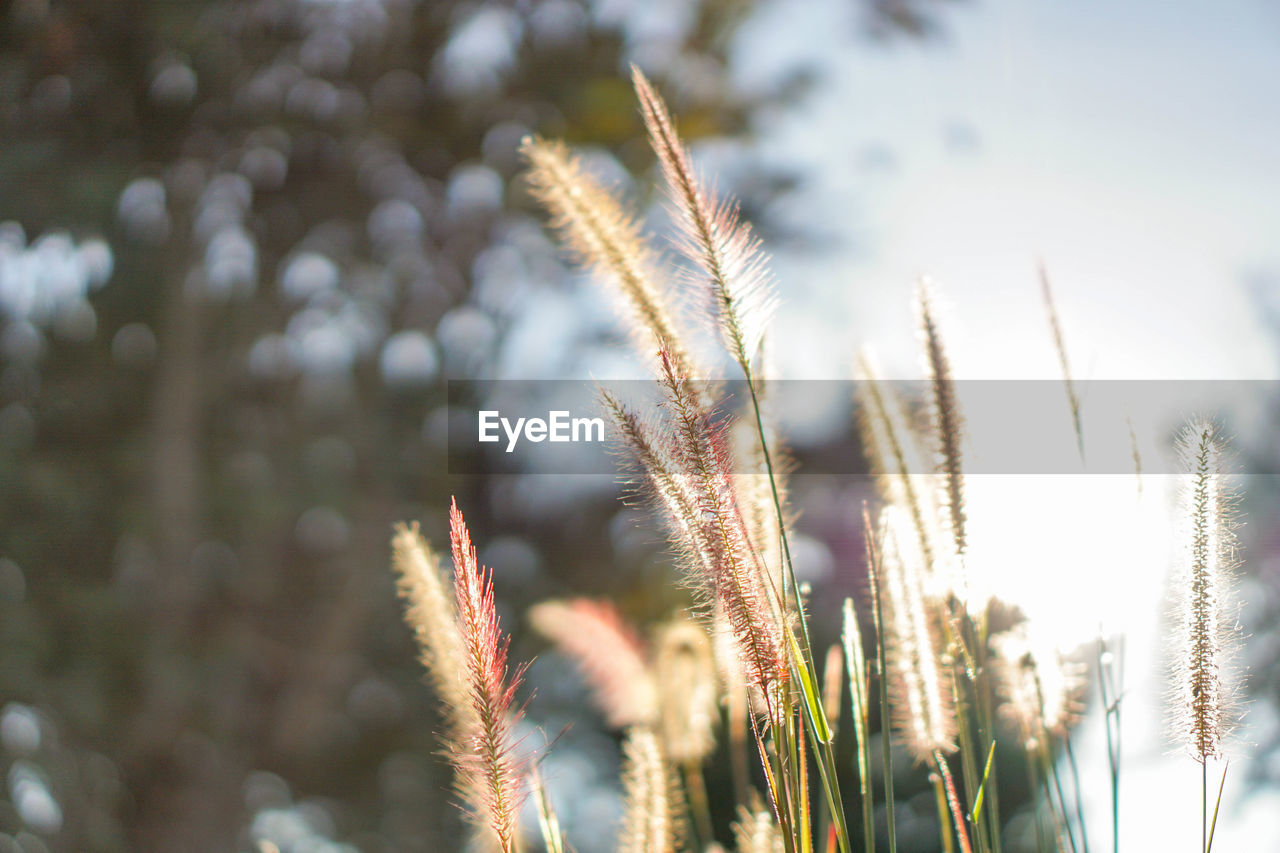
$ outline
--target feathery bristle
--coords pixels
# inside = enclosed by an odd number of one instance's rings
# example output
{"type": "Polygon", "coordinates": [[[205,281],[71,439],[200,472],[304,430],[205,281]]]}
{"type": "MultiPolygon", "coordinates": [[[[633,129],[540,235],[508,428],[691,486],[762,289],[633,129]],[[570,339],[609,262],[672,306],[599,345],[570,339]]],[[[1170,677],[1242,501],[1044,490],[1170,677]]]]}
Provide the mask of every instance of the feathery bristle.
{"type": "Polygon", "coordinates": [[[464,520],[454,500],[450,512],[451,544],[455,567],[455,585],[468,697],[474,714],[468,729],[459,733],[453,756],[464,795],[474,795],[472,818],[492,830],[504,853],[514,852],[517,832],[517,820],[525,792],[522,785],[523,763],[516,754],[512,718],[515,693],[522,677],[518,671],[508,679],[507,659],[509,640],[502,635],[495,606],[492,573],[480,566],[464,520]]]}
{"type": "Polygon", "coordinates": [[[672,518],[675,546],[680,549],[691,586],[719,604],[734,634],[748,680],[768,708],[775,709],[783,687],[789,680],[788,658],[783,640],[780,605],[752,548],[744,519],[736,498],[725,439],[687,376],[681,373],[677,363],[664,353],[662,383],[668,394],[667,404],[670,426],[660,433],[642,424],[637,416],[606,391],[604,401],[651,489],[672,518]]]}
{"type": "Polygon", "coordinates": [[[887,504],[901,507],[906,511],[916,532],[927,573],[942,572],[948,560],[939,560],[937,555],[949,553],[955,548],[948,542],[939,542],[939,521],[932,475],[925,473],[926,467],[916,450],[910,421],[901,398],[890,393],[870,354],[865,352],[859,356],[858,365],[861,381],[858,386],[859,420],[863,441],[873,469],[879,476],[881,496],[887,504]]]}
{"type": "Polygon", "coordinates": [[[882,560],[886,611],[885,635],[890,677],[897,700],[894,704],[897,725],[903,736],[908,751],[921,763],[933,763],[936,753],[950,754],[956,748],[954,743],[956,723],[951,692],[945,683],[938,638],[938,615],[929,610],[924,596],[921,559],[913,534],[904,528],[907,522],[895,507],[886,507],[881,514],[884,539],[882,560]]]}
{"type": "Polygon", "coordinates": [[[757,807],[750,809],[741,805],[738,810],[738,820],[732,824],[736,853],[782,853],[785,849],[784,839],[771,811],[757,803],[757,807]]]}
{"type": "MultiPolygon", "coordinates": [[[[787,471],[789,465],[785,449],[767,417],[762,420],[773,461],[774,477],[771,485],[769,469],[752,413],[748,412],[734,421],[731,435],[735,488],[753,549],[768,572],[772,584],[779,590],[786,589],[787,580],[781,534],[777,519],[773,489],[775,485],[786,519],[790,514],[788,507],[787,471]]],[[[761,406],[767,407],[768,400],[761,394],[761,406]]],[[[788,605],[794,605],[794,599],[788,598],[788,605]]]]}
{"type": "Polygon", "coordinates": [[[1042,296],[1048,316],[1055,347],[1058,355],[1064,384],[1079,449],[1082,455],[1084,451],[1084,441],[1081,418],[1081,405],[1071,370],[1066,347],[1066,341],[1054,298],[1047,268],[1042,262],[1039,267],[1042,296]]]}
{"type": "Polygon", "coordinates": [[[521,152],[531,165],[528,177],[534,195],[552,217],[552,225],[559,233],[564,244],[588,266],[616,282],[648,337],[639,343],[647,356],[665,348],[682,361],[688,362],[689,357],[668,309],[662,287],[657,282],[653,253],[643,237],[637,220],[626,213],[615,197],[583,169],[580,161],[561,142],[527,138],[522,145],[521,152]]]}
{"type": "Polygon", "coordinates": [[[713,727],[718,717],[717,704],[716,676],[710,640],[704,630],[693,622],[682,620],[664,626],[660,629],[656,643],[657,653],[654,667],[659,687],[660,731],[665,754],[673,762],[703,761],[715,746],[713,727]]]}
{"type": "Polygon", "coordinates": [[[674,853],[679,837],[676,815],[680,813],[680,801],[676,780],[662,752],[657,736],[649,728],[637,727],[629,730],[624,745],[622,780],[625,809],[617,847],[618,853],[674,853]]]}
{"type": "Polygon", "coordinates": [[[1189,475],[1184,512],[1186,551],[1182,576],[1177,584],[1180,593],[1175,640],[1173,718],[1175,732],[1198,762],[1223,755],[1223,742],[1240,718],[1234,658],[1241,632],[1237,620],[1239,607],[1233,589],[1236,556],[1234,495],[1223,467],[1224,443],[1214,425],[1206,420],[1193,420],[1185,429],[1179,441],[1189,475]]]}
{"type": "Polygon", "coordinates": [[[658,699],[653,676],[646,663],[642,643],[610,602],[577,599],[569,601],[552,601],[539,604],[530,609],[529,615],[532,626],[554,643],[561,652],[575,661],[583,673],[608,724],[620,728],[632,725],[655,725],[658,720],[658,699]]]}
{"type": "Polygon", "coordinates": [[[748,677],[767,705],[773,708],[782,688],[789,680],[788,656],[783,639],[784,626],[780,600],[752,544],[730,471],[731,463],[723,430],[714,424],[711,413],[674,360],[663,357],[660,382],[667,391],[666,405],[674,427],[669,443],[681,477],[691,483],[701,529],[698,541],[704,550],[698,562],[709,569],[709,581],[735,633],[748,677]]]}
{"type": "Polygon", "coordinates": [[[932,411],[937,448],[939,472],[943,479],[943,495],[947,518],[957,553],[962,556],[966,553],[966,524],[961,443],[964,426],[949,362],[937,323],[928,284],[922,280],[917,292],[917,305],[930,383],[932,411]]]}
{"type": "Polygon", "coordinates": [[[680,251],[696,265],[710,287],[715,303],[719,328],[732,355],[747,371],[776,306],[765,253],[734,205],[717,200],[713,191],[696,176],[688,152],[677,135],[666,106],[639,69],[633,66],[632,77],[652,146],[662,166],[673,204],[678,212],[683,237],[678,243],[680,251]]]}
{"type": "Polygon", "coordinates": [[[1024,623],[991,637],[991,645],[996,654],[993,667],[1001,701],[999,710],[1002,716],[1017,727],[1024,746],[1028,750],[1036,749],[1043,743],[1046,732],[1052,735],[1063,735],[1082,711],[1079,696],[1085,685],[1083,666],[1066,660],[1056,648],[1032,636],[1024,623]]]}
{"type": "Polygon", "coordinates": [[[396,524],[392,545],[393,567],[397,574],[397,591],[407,602],[405,617],[418,642],[422,661],[445,710],[450,738],[454,738],[459,730],[467,728],[472,709],[468,693],[461,636],[459,632],[453,589],[440,568],[438,556],[421,535],[417,525],[396,524]]]}

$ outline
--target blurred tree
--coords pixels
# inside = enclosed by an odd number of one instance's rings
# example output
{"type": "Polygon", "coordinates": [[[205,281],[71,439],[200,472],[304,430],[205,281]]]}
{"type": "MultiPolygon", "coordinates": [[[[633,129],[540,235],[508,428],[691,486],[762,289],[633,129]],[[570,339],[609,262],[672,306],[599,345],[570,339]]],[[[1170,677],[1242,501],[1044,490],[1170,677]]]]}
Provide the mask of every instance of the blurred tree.
{"type": "MultiPolygon", "coordinates": [[[[430,792],[446,786],[436,770],[416,770],[426,794],[395,815],[384,802],[399,786],[383,758],[426,754],[432,716],[398,688],[418,679],[385,569],[385,538],[395,517],[432,515],[411,501],[448,495],[440,442],[421,441],[423,421],[443,404],[442,373],[461,378],[489,371],[504,319],[468,295],[476,267],[491,242],[510,243],[525,217],[504,187],[519,168],[515,147],[526,132],[569,133],[634,158],[637,123],[621,72],[627,60],[660,65],[679,78],[691,124],[704,134],[737,129],[744,113],[728,94],[718,50],[740,3],[681,4],[666,18],[626,4],[283,0],[192,2],[14,0],[1,7],[0,215],[9,220],[4,274],[45,291],[78,274],[77,298],[38,314],[5,300],[1,524],[6,585],[2,697],[22,700],[63,743],[107,755],[128,792],[103,800],[83,773],[54,774],[46,780],[66,819],[40,827],[60,850],[228,850],[245,840],[246,808],[282,805],[254,769],[278,771],[301,790],[334,798],[340,836],[380,833],[386,850],[438,849],[454,817],[430,792]],[[111,275],[109,287],[89,274],[95,254],[111,275]],[[94,798],[104,803],[98,820],[80,820],[94,798]]],[[[525,232],[545,287],[562,277],[556,257],[535,226],[525,232]]],[[[17,832],[32,815],[0,812],[0,830],[17,832]]]]}
{"type": "MultiPolygon", "coordinates": [[[[443,454],[444,382],[498,371],[502,337],[532,292],[555,291],[566,276],[515,182],[518,140],[533,130],[595,146],[603,169],[648,165],[624,71],[633,60],[666,83],[691,137],[740,133],[753,106],[732,92],[722,54],[748,0],[476,2],[445,0],[6,0],[0,7],[0,242],[0,683],[10,795],[0,806],[0,833],[39,832],[53,850],[224,850],[289,831],[348,838],[366,850],[440,850],[457,837],[456,816],[437,794],[448,782],[429,760],[433,722],[384,564],[390,521],[421,516],[432,534],[449,491],[475,487],[448,479],[443,454]],[[324,801],[294,801],[292,787],[324,801]],[[31,783],[16,795],[14,772],[31,783]]],[[[916,4],[869,3],[876,20],[919,31],[916,4]]]]}

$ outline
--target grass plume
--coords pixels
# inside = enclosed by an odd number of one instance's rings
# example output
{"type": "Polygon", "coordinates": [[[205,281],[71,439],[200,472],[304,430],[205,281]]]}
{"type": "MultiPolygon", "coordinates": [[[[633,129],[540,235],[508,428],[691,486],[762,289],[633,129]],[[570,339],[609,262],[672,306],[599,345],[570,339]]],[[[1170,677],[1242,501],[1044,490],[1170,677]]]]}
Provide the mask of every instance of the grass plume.
{"type": "Polygon", "coordinates": [[[662,753],[658,738],[652,730],[643,727],[630,729],[624,744],[622,780],[623,785],[624,815],[617,848],[618,853],[675,853],[678,843],[679,792],[671,769],[662,753]]]}
{"type": "Polygon", "coordinates": [[[665,104],[639,69],[632,67],[632,78],[650,140],[660,163],[682,231],[677,248],[697,266],[714,296],[717,321],[727,348],[739,364],[750,366],[776,305],[764,252],[747,224],[742,221],[735,206],[717,199],[714,191],[695,174],[689,153],[678,136],[665,104]]]}
{"type": "Polygon", "coordinates": [[[512,719],[515,693],[522,675],[509,675],[507,663],[509,639],[502,634],[495,606],[491,572],[480,566],[468,529],[455,501],[450,510],[451,545],[454,559],[458,625],[461,634],[467,695],[472,711],[467,727],[459,732],[453,758],[464,794],[472,794],[473,819],[493,832],[503,853],[516,851],[517,819],[525,794],[523,783],[524,763],[516,753],[512,719]]]}
{"type": "Polygon", "coordinates": [[[462,638],[459,632],[454,591],[449,580],[442,572],[438,556],[421,534],[418,525],[396,524],[392,544],[392,564],[397,576],[397,590],[406,603],[405,619],[417,639],[421,659],[444,709],[451,739],[458,732],[472,727],[471,704],[468,698],[462,638]]]}
{"type": "Polygon", "coordinates": [[[614,196],[583,168],[579,159],[570,153],[563,143],[527,137],[520,150],[531,167],[527,174],[533,194],[548,212],[562,242],[589,268],[612,279],[625,297],[637,321],[632,327],[641,335],[640,346],[647,356],[664,349],[678,360],[688,364],[689,358],[668,307],[665,292],[659,281],[653,252],[643,237],[637,220],[626,212],[614,196]]]}
{"type": "Polygon", "coordinates": [[[964,482],[961,443],[964,425],[949,361],[939,328],[929,284],[922,281],[917,289],[917,307],[931,394],[931,407],[939,470],[943,480],[942,489],[949,530],[955,544],[956,553],[963,556],[967,549],[966,520],[964,501],[964,482]]]}
{"type": "Polygon", "coordinates": [[[530,609],[529,616],[532,626],[579,666],[608,725],[618,728],[634,725],[654,725],[658,717],[657,692],[641,640],[624,621],[613,604],[602,600],[575,599],[567,601],[545,601],[530,609]]]}
{"type": "Polygon", "coordinates": [[[704,629],[690,620],[680,620],[661,626],[657,636],[654,669],[659,686],[658,695],[661,740],[666,756],[675,763],[700,762],[709,756],[715,745],[714,725],[718,716],[716,676],[711,641],[704,629]]]}
{"type": "Polygon", "coordinates": [[[1223,744],[1238,720],[1239,710],[1234,655],[1241,636],[1237,621],[1238,605],[1233,598],[1236,557],[1234,496],[1228,482],[1224,464],[1225,445],[1215,425],[1199,418],[1188,423],[1179,441],[1189,479],[1184,498],[1184,514],[1186,547],[1183,570],[1177,586],[1180,593],[1173,638],[1175,645],[1175,697],[1173,703],[1174,729],[1193,757],[1202,763],[1211,758],[1223,757],[1223,744]]]}
{"type": "Polygon", "coordinates": [[[909,753],[919,762],[930,763],[938,751],[948,755],[956,749],[955,710],[940,659],[938,616],[925,600],[919,551],[914,546],[915,537],[905,529],[905,521],[894,507],[885,507],[883,521],[884,534],[882,560],[887,623],[885,627],[890,682],[895,696],[896,724],[909,753]]]}

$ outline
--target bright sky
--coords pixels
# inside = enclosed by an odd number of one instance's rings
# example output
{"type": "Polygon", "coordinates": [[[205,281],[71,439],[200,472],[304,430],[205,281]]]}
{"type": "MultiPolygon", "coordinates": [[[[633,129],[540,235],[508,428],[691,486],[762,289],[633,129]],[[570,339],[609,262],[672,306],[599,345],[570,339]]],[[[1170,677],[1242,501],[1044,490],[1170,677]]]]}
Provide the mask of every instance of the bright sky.
{"type": "Polygon", "coordinates": [[[920,273],[934,277],[951,309],[956,366],[962,375],[992,377],[1058,375],[1034,274],[1038,258],[1048,264],[1080,377],[1271,378],[1277,366],[1240,281],[1249,270],[1280,267],[1280,108],[1273,81],[1280,79],[1280,9],[1261,0],[1234,2],[1134,0],[1118,11],[1115,3],[992,0],[956,6],[945,19],[945,39],[878,46],[857,39],[856,4],[835,0],[775,0],[742,32],[735,61],[741,81],[767,80],[800,59],[816,63],[821,77],[808,101],[762,122],[764,151],[784,161],[803,164],[811,183],[787,212],[846,241],[829,252],[775,255],[785,303],[782,324],[828,323],[828,335],[796,335],[790,375],[844,376],[855,341],[871,341],[887,365],[914,371],[908,294],[920,273]]]}
{"type": "MultiPolygon", "coordinates": [[[[948,340],[959,377],[1056,379],[1060,374],[1035,276],[1038,259],[1048,265],[1077,378],[1276,378],[1278,364],[1242,281],[1249,272],[1280,267],[1280,7],[1263,0],[1128,1],[985,0],[949,8],[943,40],[876,45],[857,38],[856,4],[841,0],[773,0],[744,28],[735,47],[735,74],[748,89],[802,62],[816,65],[820,78],[807,100],[761,120],[759,146],[770,158],[801,167],[808,184],[781,214],[837,238],[830,250],[776,251],[774,265],[784,303],[775,340],[782,373],[789,377],[848,377],[854,349],[871,343],[891,376],[920,375],[909,298],[916,277],[928,273],[942,293],[948,340]]],[[[1123,840],[1128,849],[1174,849],[1199,833],[1199,773],[1194,761],[1166,754],[1158,710],[1164,686],[1157,633],[1171,545],[1169,478],[1152,478],[1136,504],[1132,477],[978,479],[969,490],[976,531],[973,560],[993,570],[992,583],[1066,638],[1087,637],[1100,621],[1128,634],[1123,840]]],[[[1246,789],[1246,761],[1232,768],[1216,845],[1226,849],[1280,849],[1280,793],[1246,789]]],[[[1095,718],[1081,731],[1084,771],[1104,793],[1101,732],[1095,718]]],[[[1156,453],[1162,418],[1149,412],[1146,452],[1156,453]]],[[[1107,802],[1091,802],[1095,827],[1110,827],[1107,802]]],[[[1276,716],[1259,708],[1256,726],[1276,716]]]]}

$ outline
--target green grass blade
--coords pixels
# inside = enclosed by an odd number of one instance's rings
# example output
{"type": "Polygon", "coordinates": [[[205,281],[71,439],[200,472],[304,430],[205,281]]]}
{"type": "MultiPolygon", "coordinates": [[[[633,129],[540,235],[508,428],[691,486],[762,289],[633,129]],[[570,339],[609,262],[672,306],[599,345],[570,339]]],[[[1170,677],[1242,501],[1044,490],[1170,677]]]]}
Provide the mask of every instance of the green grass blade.
{"type": "Polygon", "coordinates": [[[1229,760],[1223,771],[1216,800],[1209,832],[1205,853],[1211,853],[1214,835],[1227,773],[1229,769],[1229,760]]]}
{"type": "Polygon", "coordinates": [[[795,668],[799,676],[801,691],[807,717],[816,740],[822,744],[830,744],[832,736],[821,701],[821,697],[814,681],[813,675],[805,664],[803,654],[793,632],[788,627],[786,634],[796,664],[795,668]]]}
{"type": "Polygon", "coordinates": [[[867,685],[867,673],[860,628],[852,599],[846,598],[844,602],[842,640],[846,658],[846,667],[850,689],[860,787],[864,836],[864,851],[875,851],[875,842],[874,796],[872,790],[870,774],[870,749],[868,725],[867,685]]]}
{"type": "Polygon", "coordinates": [[[988,756],[985,765],[983,777],[975,798],[973,808],[970,817],[971,820],[976,823],[980,821],[987,787],[993,765],[996,748],[996,742],[993,740],[991,744],[988,756]]]}
{"type": "Polygon", "coordinates": [[[889,723],[890,713],[887,678],[887,658],[885,638],[883,627],[883,613],[880,586],[881,571],[874,530],[865,503],[863,512],[868,555],[869,588],[871,593],[876,643],[881,735],[884,769],[884,783],[886,806],[887,827],[890,853],[897,853],[896,840],[896,824],[892,761],[892,748],[889,723]]]}

